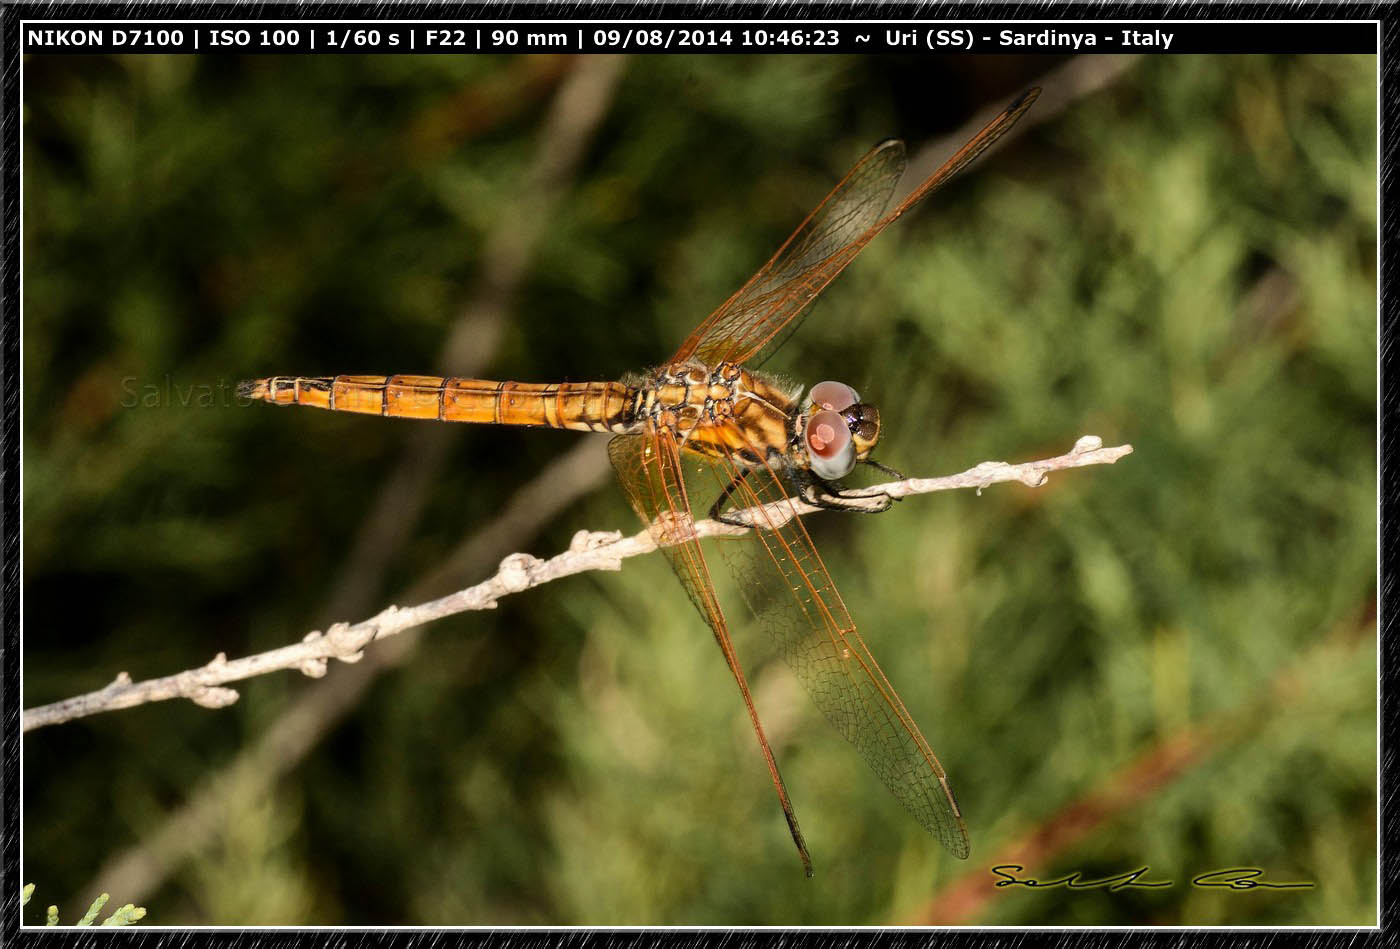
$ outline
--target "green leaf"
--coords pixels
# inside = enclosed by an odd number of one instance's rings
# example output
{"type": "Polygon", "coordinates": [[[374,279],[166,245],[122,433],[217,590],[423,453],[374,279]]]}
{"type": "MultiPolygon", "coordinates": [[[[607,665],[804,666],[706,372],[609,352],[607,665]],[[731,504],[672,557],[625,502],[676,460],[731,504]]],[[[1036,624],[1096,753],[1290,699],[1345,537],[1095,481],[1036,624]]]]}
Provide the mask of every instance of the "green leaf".
{"type": "Polygon", "coordinates": [[[99,912],[111,897],[108,893],[101,893],[93,902],[84,916],[80,919],[76,925],[81,926],[87,926],[91,924],[99,912]]]}

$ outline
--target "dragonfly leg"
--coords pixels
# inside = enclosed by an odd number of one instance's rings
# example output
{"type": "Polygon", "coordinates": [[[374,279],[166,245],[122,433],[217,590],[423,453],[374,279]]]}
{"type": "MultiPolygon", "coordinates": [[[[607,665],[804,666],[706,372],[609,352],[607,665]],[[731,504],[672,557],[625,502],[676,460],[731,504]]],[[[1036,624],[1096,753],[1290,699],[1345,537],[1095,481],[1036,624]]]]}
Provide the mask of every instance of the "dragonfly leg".
{"type": "MultiPolygon", "coordinates": [[[[906,476],[900,471],[873,459],[867,458],[860,462],[874,468],[897,481],[904,481],[906,476]]],[[[886,499],[892,502],[900,501],[904,498],[885,495],[886,499]]],[[[877,513],[888,509],[890,505],[886,504],[873,512],[877,513]]],[[[848,495],[842,495],[838,492],[839,496],[848,497],[848,495]]]]}
{"type": "Polygon", "coordinates": [[[825,481],[808,472],[799,480],[794,481],[803,500],[817,507],[830,510],[840,510],[861,513],[881,513],[889,508],[895,499],[885,495],[873,495],[851,494],[843,492],[839,484],[825,481]]]}
{"type": "Polygon", "coordinates": [[[721,492],[710,509],[707,516],[724,524],[741,527],[751,527],[750,523],[722,510],[731,497],[740,487],[753,469],[747,469],[733,478],[721,492]]]}
{"type": "MultiPolygon", "coordinates": [[[[888,509],[894,501],[903,499],[882,495],[850,494],[843,492],[839,484],[825,481],[808,471],[801,473],[793,472],[789,475],[791,483],[803,500],[823,509],[851,511],[862,513],[880,513],[888,509]],[[872,507],[872,498],[877,505],[872,507]]],[[[722,523],[740,527],[751,527],[751,523],[723,509],[754,469],[747,469],[731,480],[718,496],[707,516],[722,523]]],[[[877,461],[867,459],[861,463],[870,465],[897,480],[904,480],[902,473],[877,461]]]]}
{"type": "Polygon", "coordinates": [[[897,470],[871,458],[866,458],[861,463],[873,467],[896,480],[905,480],[905,476],[897,470]]]}

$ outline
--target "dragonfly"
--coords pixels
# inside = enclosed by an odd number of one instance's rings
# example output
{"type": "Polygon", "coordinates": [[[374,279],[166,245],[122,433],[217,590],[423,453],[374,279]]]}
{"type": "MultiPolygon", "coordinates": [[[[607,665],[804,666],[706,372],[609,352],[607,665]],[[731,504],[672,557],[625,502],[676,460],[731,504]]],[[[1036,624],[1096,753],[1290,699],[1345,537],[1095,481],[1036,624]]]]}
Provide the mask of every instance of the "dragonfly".
{"type": "Polygon", "coordinates": [[[871,456],[881,434],[878,409],[845,383],[828,380],[804,389],[754,369],[796,330],[811,303],[875,236],[976,159],[1018,121],[1041,93],[1034,87],[1021,94],[891,210],[890,206],[906,165],[906,147],[896,138],[880,142],[855,165],[759,271],[705,319],[664,365],[621,381],[542,384],[419,375],[276,376],[240,382],[239,395],[271,403],[402,418],[557,428],[612,434],[609,457],[627,496],[712,631],[737,685],[806,876],[814,869],[796,814],[755,705],[694,525],[697,510],[724,524],[749,529],[715,544],[748,607],[830,724],[855,747],[894,796],[932,836],[959,859],[969,855],[967,828],[944,768],[859,633],[797,510],[797,499],[821,509],[878,512],[891,506],[891,496],[852,494],[841,483],[860,464],[903,478],[871,456]]]}

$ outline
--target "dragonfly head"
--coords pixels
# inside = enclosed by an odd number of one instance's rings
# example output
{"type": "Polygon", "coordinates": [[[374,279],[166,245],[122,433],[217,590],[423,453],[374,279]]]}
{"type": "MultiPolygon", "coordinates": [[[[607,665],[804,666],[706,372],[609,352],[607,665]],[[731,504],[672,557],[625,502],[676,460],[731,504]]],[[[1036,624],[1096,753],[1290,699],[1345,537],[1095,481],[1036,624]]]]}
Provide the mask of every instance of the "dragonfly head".
{"type": "Polygon", "coordinates": [[[808,405],[802,421],[802,446],[812,471],[823,480],[836,480],[849,474],[857,462],[867,459],[878,440],[880,427],[878,411],[873,405],[862,403],[855,389],[840,382],[824,381],[812,387],[807,398],[808,405]]]}

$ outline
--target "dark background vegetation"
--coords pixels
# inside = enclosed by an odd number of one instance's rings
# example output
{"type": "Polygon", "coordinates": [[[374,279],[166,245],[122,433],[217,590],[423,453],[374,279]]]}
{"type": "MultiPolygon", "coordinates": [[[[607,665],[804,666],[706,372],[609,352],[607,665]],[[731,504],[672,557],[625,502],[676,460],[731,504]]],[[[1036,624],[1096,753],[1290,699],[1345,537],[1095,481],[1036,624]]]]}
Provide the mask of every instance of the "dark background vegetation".
{"type": "Polygon", "coordinates": [[[603,380],[656,363],[758,266],[869,144],[898,133],[917,151],[1036,81],[1048,89],[1017,138],[871,244],[768,367],[804,380],[844,378],[884,408],[884,461],[920,476],[1065,452],[1084,433],[1136,447],[1119,465],[1061,473],[1038,491],[1015,485],[913,498],[881,517],[817,515],[808,524],[865,636],[946,766],[969,821],[972,858],[957,862],[921,831],[821,717],[756,630],[736,633],[817,866],[804,880],[732,682],[710,636],[657,555],[524,592],[312,680],[286,672],[247,682],[228,710],[165,702],[32,732],[24,738],[24,879],[73,917],[101,887],[163,924],[885,924],[1366,924],[1375,922],[1376,61],[1374,57],[878,58],[786,56],[629,59],[611,88],[599,63],[547,57],[30,57],[24,66],[23,698],[26,708],[101,687],[122,669],[141,679],[295,642],[307,631],[485,578],[509,552],[558,553],[576,531],[639,528],[593,444],[573,433],[442,426],[233,403],[236,379],[278,373],[469,371],[490,378],[603,380]],[[1120,892],[994,889],[996,863],[1021,863],[1029,876],[1108,875],[1147,865],[1172,888],[1120,892]],[[1191,887],[1195,873],[1242,865],[1314,889],[1239,891],[1191,887]],[[577,134],[555,119],[591,110],[600,120],[577,134]],[[1068,81],[1075,68],[1112,77],[1095,89],[1068,81]]]}

